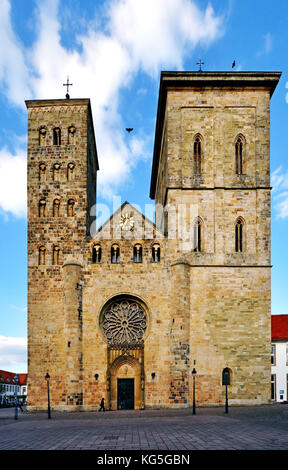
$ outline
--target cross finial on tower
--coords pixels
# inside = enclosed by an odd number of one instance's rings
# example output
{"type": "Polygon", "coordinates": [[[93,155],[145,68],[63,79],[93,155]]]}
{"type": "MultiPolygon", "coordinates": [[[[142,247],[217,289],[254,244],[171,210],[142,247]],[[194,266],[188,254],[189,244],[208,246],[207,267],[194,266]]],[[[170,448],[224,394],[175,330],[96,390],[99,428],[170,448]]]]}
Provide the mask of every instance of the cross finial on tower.
{"type": "Polygon", "coordinates": [[[67,87],[66,99],[70,99],[69,90],[69,86],[73,86],[73,84],[69,83],[69,77],[67,77],[67,83],[66,83],[62,85],[67,87]]]}
{"type": "Polygon", "coordinates": [[[200,58],[199,61],[198,60],[197,65],[199,65],[199,72],[203,70],[202,69],[201,66],[205,64],[204,63],[200,58]]]}

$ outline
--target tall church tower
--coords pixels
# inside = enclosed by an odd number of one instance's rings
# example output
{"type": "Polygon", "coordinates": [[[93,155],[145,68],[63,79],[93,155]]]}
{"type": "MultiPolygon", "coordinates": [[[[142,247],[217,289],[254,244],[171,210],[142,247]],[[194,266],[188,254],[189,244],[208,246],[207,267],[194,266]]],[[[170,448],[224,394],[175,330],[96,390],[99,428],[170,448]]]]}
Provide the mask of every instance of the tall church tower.
{"type": "Polygon", "coordinates": [[[221,386],[221,370],[228,366],[231,373],[232,403],[261,403],[269,401],[270,361],[270,272],[271,268],[270,247],[270,157],[269,153],[270,123],[270,100],[281,74],[245,72],[232,73],[220,72],[163,72],[161,76],[150,195],[156,201],[156,217],[158,225],[162,227],[168,239],[171,266],[175,271],[175,343],[171,349],[176,368],[182,367],[182,377],[188,377],[187,355],[183,353],[189,350],[190,368],[195,364],[198,371],[198,400],[203,403],[219,401],[221,386]],[[190,240],[182,236],[183,227],[190,236],[190,240]]]}
{"type": "Polygon", "coordinates": [[[37,407],[38,402],[45,393],[44,369],[54,376],[54,386],[52,390],[52,400],[82,404],[81,364],[82,360],[81,287],[79,274],[84,260],[88,256],[85,241],[88,237],[91,223],[90,209],[96,202],[96,178],[98,163],[90,103],[89,99],[67,99],[65,100],[48,100],[26,101],[28,112],[28,362],[30,407],[37,407]]]}

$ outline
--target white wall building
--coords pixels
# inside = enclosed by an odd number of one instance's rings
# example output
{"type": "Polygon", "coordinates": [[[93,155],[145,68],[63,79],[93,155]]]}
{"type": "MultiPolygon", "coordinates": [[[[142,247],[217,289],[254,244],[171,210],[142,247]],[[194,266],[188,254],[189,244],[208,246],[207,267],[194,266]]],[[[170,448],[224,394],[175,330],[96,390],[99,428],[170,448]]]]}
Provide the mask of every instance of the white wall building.
{"type": "Polygon", "coordinates": [[[271,320],[271,393],[271,399],[278,402],[288,401],[288,315],[272,315],[271,320]]]}

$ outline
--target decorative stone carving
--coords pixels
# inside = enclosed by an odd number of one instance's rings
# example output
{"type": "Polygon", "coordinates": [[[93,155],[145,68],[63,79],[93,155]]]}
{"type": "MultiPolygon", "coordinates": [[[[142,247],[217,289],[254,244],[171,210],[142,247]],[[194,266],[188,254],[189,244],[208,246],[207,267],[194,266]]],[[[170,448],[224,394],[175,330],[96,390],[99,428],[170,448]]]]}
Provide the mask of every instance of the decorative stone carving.
{"type": "Polygon", "coordinates": [[[147,320],[146,315],[141,305],[132,300],[125,299],[112,303],[104,315],[102,325],[103,330],[109,344],[114,345],[137,344],[141,341],[145,332],[147,324],[147,320]]]}

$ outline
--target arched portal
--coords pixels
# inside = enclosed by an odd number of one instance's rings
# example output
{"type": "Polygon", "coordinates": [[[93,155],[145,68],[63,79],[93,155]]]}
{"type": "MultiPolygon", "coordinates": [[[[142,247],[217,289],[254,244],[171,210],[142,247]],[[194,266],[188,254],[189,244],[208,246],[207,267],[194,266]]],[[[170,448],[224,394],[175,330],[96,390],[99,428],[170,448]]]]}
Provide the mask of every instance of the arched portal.
{"type": "Polygon", "coordinates": [[[104,338],[108,344],[107,351],[107,377],[108,407],[113,410],[120,409],[142,409],[145,407],[144,398],[144,340],[146,335],[148,318],[147,309],[143,302],[139,299],[132,296],[121,295],[112,299],[103,307],[100,317],[100,327],[104,338]]]}

